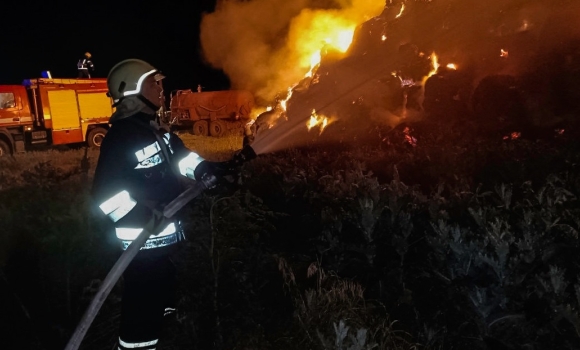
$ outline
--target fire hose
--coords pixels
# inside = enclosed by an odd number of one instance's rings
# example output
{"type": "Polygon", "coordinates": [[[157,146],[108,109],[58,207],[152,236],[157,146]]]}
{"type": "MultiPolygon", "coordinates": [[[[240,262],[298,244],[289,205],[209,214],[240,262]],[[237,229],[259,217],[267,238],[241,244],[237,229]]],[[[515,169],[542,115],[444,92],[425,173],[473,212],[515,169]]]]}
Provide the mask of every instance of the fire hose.
{"type": "MultiPolygon", "coordinates": [[[[144,230],[138,236],[121,255],[110,271],[107,275],[86,311],[66,346],[64,350],[76,350],[80,345],[85,335],[101,307],[120,277],[145,243],[151,234],[150,232],[144,230]]],[[[212,188],[217,181],[216,176],[208,176],[203,178],[194,185],[183,192],[171,202],[164,207],[163,214],[166,218],[171,218],[186,204],[201,194],[205,189],[212,188]]]]}

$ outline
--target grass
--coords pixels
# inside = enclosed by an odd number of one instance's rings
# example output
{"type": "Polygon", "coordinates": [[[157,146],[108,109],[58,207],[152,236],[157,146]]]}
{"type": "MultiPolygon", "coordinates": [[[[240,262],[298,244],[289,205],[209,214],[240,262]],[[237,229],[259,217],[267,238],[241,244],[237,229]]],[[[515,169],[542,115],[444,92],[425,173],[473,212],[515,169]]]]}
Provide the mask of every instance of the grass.
{"type": "MultiPolygon", "coordinates": [[[[99,156],[99,151],[88,148],[75,148],[62,147],[43,150],[31,151],[24,153],[19,153],[12,156],[0,157],[0,189],[16,186],[22,184],[22,172],[31,171],[33,167],[41,163],[51,163],[58,164],[58,168],[65,172],[74,171],[83,166],[82,162],[86,155],[92,164],[91,170],[93,171],[99,156]]],[[[224,161],[229,160],[234,152],[242,148],[242,136],[228,136],[219,138],[211,137],[196,136],[186,132],[179,132],[179,136],[187,147],[201,156],[205,159],[212,161],[224,161]]]]}

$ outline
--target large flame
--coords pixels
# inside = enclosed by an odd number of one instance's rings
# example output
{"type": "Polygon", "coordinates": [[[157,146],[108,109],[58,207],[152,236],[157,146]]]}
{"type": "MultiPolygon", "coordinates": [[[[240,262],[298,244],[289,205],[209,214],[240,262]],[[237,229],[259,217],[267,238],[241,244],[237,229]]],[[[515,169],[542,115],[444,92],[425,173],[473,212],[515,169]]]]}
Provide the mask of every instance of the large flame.
{"type": "Polygon", "coordinates": [[[292,29],[289,35],[288,42],[290,46],[295,48],[295,53],[298,58],[298,67],[305,72],[304,77],[312,77],[320,63],[323,55],[323,51],[331,50],[336,53],[345,54],[352,42],[355,28],[359,24],[357,20],[345,16],[341,16],[339,11],[317,10],[304,10],[300,15],[292,21],[292,29]]]}
{"type": "Polygon", "coordinates": [[[260,0],[246,1],[222,0],[217,3],[215,12],[203,16],[201,27],[201,42],[205,57],[210,64],[216,68],[221,69],[227,74],[234,89],[246,89],[251,91],[260,99],[271,101],[281,92],[285,91],[313,72],[320,62],[324,50],[331,49],[335,52],[346,52],[352,40],[355,27],[380,14],[385,6],[385,0],[335,0],[332,5],[340,8],[325,9],[319,7],[315,9],[307,8],[314,3],[309,0],[260,0]]]}
{"type": "MultiPolygon", "coordinates": [[[[296,49],[296,53],[299,58],[299,67],[305,71],[304,77],[314,77],[316,68],[320,65],[324,50],[325,51],[331,50],[335,53],[345,54],[349,48],[352,42],[355,29],[360,22],[359,18],[344,15],[340,16],[341,11],[315,10],[304,10],[301,15],[294,19],[292,23],[292,29],[289,35],[289,44],[296,49]]],[[[306,124],[308,130],[315,126],[319,126],[321,134],[326,126],[330,124],[330,119],[324,116],[318,116],[316,111],[312,111],[311,117],[306,124]]],[[[278,102],[283,113],[287,111],[287,101],[291,98],[293,91],[297,84],[295,83],[287,89],[286,97],[278,102]]],[[[376,1],[377,5],[383,1],[376,1]]]]}

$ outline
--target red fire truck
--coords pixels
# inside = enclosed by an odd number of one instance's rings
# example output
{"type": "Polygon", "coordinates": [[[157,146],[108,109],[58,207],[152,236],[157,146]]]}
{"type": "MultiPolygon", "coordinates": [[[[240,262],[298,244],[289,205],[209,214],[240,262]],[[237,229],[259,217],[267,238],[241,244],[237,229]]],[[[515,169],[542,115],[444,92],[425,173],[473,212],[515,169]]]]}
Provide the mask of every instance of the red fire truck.
{"type": "Polygon", "coordinates": [[[0,85],[0,156],[13,153],[24,152],[36,145],[62,145],[80,143],[85,143],[92,147],[99,147],[109,127],[108,121],[113,111],[112,100],[106,94],[107,90],[106,79],[75,79],[38,78],[25,80],[21,85],[0,85]]]}

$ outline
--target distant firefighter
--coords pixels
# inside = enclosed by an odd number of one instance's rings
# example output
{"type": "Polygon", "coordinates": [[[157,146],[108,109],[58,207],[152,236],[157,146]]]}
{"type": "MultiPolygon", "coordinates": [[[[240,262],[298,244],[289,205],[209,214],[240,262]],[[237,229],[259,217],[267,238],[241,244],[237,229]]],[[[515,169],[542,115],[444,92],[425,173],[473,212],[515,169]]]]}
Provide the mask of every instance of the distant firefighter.
{"type": "Polygon", "coordinates": [[[92,55],[91,56],[90,52],[85,52],[84,57],[80,58],[77,64],[78,74],[78,78],[91,78],[91,72],[94,72],[94,65],[91,59],[92,55]]]}

